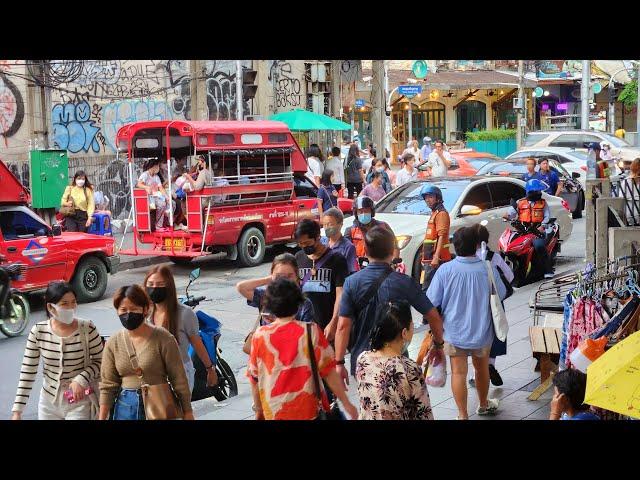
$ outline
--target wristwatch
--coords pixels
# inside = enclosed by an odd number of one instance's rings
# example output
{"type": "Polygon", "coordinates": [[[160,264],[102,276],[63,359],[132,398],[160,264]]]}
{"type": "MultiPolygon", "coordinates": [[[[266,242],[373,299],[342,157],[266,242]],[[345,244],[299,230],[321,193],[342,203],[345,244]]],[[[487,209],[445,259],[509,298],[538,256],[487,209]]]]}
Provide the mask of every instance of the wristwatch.
{"type": "Polygon", "coordinates": [[[339,365],[345,365],[345,359],[340,360],[336,361],[336,364],[339,365]]]}

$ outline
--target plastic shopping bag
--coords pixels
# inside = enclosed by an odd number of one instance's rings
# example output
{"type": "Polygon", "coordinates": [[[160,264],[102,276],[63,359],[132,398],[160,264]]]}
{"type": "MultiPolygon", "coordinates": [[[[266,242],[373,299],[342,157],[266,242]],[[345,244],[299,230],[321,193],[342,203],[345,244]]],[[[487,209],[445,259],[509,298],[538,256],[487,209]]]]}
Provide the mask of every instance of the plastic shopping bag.
{"type": "Polygon", "coordinates": [[[604,353],[604,349],[607,343],[608,339],[606,336],[600,338],[595,340],[588,338],[581,342],[575,350],[571,353],[570,358],[571,363],[574,367],[576,369],[584,373],[587,373],[587,367],[604,353]]]}
{"type": "Polygon", "coordinates": [[[425,381],[426,381],[427,385],[440,388],[445,386],[446,382],[447,374],[446,365],[446,361],[442,361],[436,365],[429,363],[427,369],[425,381]]]}

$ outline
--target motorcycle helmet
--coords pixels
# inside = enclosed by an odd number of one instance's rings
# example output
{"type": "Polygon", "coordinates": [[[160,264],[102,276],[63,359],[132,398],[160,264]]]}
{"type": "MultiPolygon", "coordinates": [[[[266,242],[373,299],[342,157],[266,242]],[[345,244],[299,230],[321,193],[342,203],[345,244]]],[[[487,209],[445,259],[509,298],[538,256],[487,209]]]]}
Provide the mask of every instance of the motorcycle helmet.
{"type": "Polygon", "coordinates": [[[374,218],[375,216],[375,206],[374,202],[370,197],[364,196],[358,196],[353,203],[353,214],[356,219],[358,218],[357,214],[359,209],[371,208],[371,217],[374,218]]]}
{"type": "Polygon", "coordinates": [[[601,150],[604,150],[606,145],[608,147],[610,151],[612,147],[611,143],[605,140],[601,142],[600,143],[601,150]]]}
{"type": "Polygon", "coordinates": [[[423,185],[420,191],[420,195],[423,199],[427,195],[431,195],[435,196],[438,202],[442,202],[443,198],[441,190],[436,186],[430,184],[427,184],[423,185]]]}
{"type": "Polygon", "coordinates": [[[548,185],[544,182],[538,179],[533,178],[535,179],[528,180],[526,184],[525,189],[526,194],[528,194],[534,192],[541,192],[548,188],[548,185]]]}
{"type": "Polygon", "coordinates": [[[423,143],[424,145],[429,144],[433,141],[432,140],[430,137],[426,136],[423,139],[423,143]]]}

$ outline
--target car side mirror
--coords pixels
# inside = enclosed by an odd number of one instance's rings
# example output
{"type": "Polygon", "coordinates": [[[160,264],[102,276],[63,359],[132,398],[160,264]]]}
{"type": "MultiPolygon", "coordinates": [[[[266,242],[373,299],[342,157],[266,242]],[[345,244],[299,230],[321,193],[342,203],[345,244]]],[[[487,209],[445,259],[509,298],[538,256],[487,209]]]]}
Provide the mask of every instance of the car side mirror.
{"type": "Polygon", "coordinates": [[[581,174],[578,172],[572,172],[571,177],[575,180],[581,177],[581,174]]]}
{"type": "Polygon", "coordinates": [[[62,226],[58,224],[54,224],[52,227],[51,232],[52,232],[52,236],[61,236],[62,234],[62,226]]]}
{"type": "Polygon", "coordinates": [[[464,216],[479,215],[482,211],[483,210],[474,205],[463,205],[460,211],[460,216],[464,216]]]}
{"type": "Polygon", "coordinates": [[[196,269],[190,272],[189,277],[190,281],[194,281],[199,278],[200,274],[200,268],[196,268],[196,269]]]}

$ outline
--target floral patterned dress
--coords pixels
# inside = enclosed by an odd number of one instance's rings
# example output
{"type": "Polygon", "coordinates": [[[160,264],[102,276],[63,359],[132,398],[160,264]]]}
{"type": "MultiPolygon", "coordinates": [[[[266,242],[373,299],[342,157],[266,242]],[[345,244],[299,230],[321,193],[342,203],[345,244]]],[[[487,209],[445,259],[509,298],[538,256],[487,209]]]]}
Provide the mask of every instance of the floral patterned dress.
{"type": "MultiPolygon", "coordinates": [[[[252,338],[251,352],[247,369],[247,376],[252,384],[257,385],[264,414],[265,420],[313,420],[319,415],[320,403],[315,392],[307,336],[306,323],[295,320],[284,323],[277,321],[258,328],[252,338]]],[[[317,324],[313,323],[311,339],[320,377],[325,378],[336,366],[333,349],[317,324]]],[[[322,396],[322,409],[329,411],[329,402],[322,382],[319,382],[322,396]]]]}
{"type": "Polygon", "coordinates": [[[433,420],[433,416],[426,384],[420,366],[414,361],[403,356],[385,357],[380,357],[371,351],[365,351],[358,358],[356,369],[356,376],[360,401],[360,412],[359,419],[370,420],[433,420]]]}

